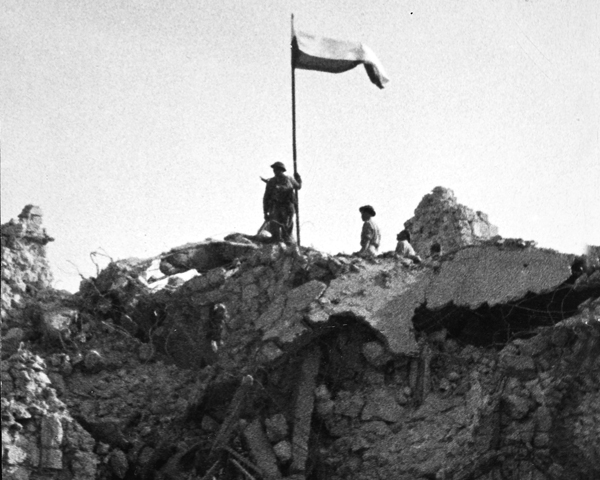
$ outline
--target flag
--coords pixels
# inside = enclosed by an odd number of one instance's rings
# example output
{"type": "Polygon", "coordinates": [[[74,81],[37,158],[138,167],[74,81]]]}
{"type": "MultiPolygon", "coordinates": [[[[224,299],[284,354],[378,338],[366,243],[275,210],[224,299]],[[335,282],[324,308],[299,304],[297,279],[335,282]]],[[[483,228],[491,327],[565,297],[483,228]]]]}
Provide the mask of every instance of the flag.
{"type": "Polygon", "coordinates": [[[359,42],[342,41],[311,35],[294,30],[292,41],[292,64],[294,68],[333,73],[341,73],[349,70],[360,64],[364,65],[371,82],[383,89],[385,84],[389,82],[381,63],[373,51],[367,46],[359,42]]]}

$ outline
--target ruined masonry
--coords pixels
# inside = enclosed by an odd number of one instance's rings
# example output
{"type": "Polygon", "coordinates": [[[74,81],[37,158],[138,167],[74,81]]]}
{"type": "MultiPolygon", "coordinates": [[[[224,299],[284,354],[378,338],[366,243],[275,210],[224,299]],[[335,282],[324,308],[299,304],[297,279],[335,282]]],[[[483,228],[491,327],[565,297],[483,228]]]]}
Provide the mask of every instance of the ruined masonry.
{"type": "Polygon", "coordinates": [[[435,187],[432,192],[424,196],[415,211],[415,216],[404,223],[405,228],[411,235],[411,242],[417,253],[423,256],[428,256],[434,243],[439,245],[443,252],[452,251],[465,246],[478,244],[497,235],[499,230],[488,221],[487,215],[479,211],[475,212],[466,206],[458,204],[453,191],[443,187],[435,187]]]}
{"type": "Polygon", "coordinates": [[[598,247],[590,247],[587,256],[577,257],[535,247],[535,242],[500,237],[485,215],[458,204],[451,190],[438,187],[426,195],[405,225],[424,260],[420,265],[387,252],[371,260],[266,242],[261,238],[241,234],[181,246],[151,259],[114,261],[95,278],[86,278],[75,296],[53,290],[44,247],[51,239],[42,228],[40,208],[28,205],[19,219],[2,226],[2,471],[4,479],[126,479],[130,480],[223,479],[357,480],[362,479],[588,479],[600,477],[600,264],[598,247]],[[177,275],[192,270],[198,274],[185,282],[177,275]],[[441,254],[430,255],[434,243],[441,246],[441,254]]]}

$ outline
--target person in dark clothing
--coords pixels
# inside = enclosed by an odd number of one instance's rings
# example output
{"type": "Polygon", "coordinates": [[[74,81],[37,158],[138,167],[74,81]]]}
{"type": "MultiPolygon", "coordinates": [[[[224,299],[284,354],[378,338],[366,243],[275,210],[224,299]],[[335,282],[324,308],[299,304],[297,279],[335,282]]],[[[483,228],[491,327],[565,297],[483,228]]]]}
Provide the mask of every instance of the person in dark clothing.
{"type": "Polygon", "coordinates": [[[367,258],[375,257],[377,255],[381,240],[381,234],[379,228],[372,219],[377,214],[371,205],[366,205],[359,208],[359,212],[361,213],[361,219],[364,221],[361,233],[361,249],[356,255],[367,258]]]}
{"type": "Polygon", "coordinates": [[[277,162],[270,166],[274,172],[274,176],[266,181],[266,186],[263,201],[264,219],[269,222],[269,230],[273,236],[273,240],[277,242],[282,241],[286,243],[293,243],[293,229],[294,225],[293,218],[296,212],[297,205],[296,194],[295,190],[301,189],[302,181],[299,173],[294,173],[294,178],[285,174],[286,168],[282,162],[277,162]]]}

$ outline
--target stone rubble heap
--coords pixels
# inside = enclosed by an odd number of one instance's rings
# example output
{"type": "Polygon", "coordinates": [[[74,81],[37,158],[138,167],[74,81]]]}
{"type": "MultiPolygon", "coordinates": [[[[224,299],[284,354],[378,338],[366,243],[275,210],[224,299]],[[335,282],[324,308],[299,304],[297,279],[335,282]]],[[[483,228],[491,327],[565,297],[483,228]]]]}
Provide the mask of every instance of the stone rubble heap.
{"type": "Polygon", "coordinates": [[[60,478],[71,478],[81,480],[92,480],[96,478],[97,455],[93,452],[95,442],[91,435],[74,420],[66,406],[58,397],[50,379],[45,361],[39,356],[23,349],[2,362],[2,432],[3,462],[2,475],[4,479],[24,480],[30,478],[30,472],[37,472],[37,479],[55,479],[60,473],[60,478]]]}
{"type": "MultiPolygon", "coordinates": [[[[195,268],[201,274],[187,281],[171,277],[163,289],[153,289],[146,271],[155,259],[114,261],[96,277],[83,280],[79,293],[69,298],[51,292],[32,293],[25,306],[14,301],[7,309],[7,318],[21,327],[22,336],[2,352],[3,477],[21,480],[120,479],[140,480],[211,479],[400,479],[593,478],[600,475],[600,413],[598,409],[600,350],[600,265],[591,253],[578,264],[575,257],[537,248],[530,242],[497,238],[467,243],[462,233],[437,232],[431,238],[444,239],[443,256],[418,263],[385,255],[371,260],[276,244],[238,234],[227,239],[186,245],[160,256],[162,274],[169,275],[195,268]]],[[[452,205],[438,214],[450,218],[455,210],[452,205]]],[[[7,345],[8,330],[3,326],[3,345],[7,345]]]]}

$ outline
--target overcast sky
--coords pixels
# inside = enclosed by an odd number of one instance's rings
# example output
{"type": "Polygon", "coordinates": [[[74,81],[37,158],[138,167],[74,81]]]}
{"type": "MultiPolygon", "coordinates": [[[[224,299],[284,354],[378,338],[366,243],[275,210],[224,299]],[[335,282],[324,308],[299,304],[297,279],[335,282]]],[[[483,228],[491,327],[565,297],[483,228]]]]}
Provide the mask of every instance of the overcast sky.
{"type": "Polygon", "coordinates": [[[153,256],[179,245],[233,232],[256,233],[262,222],[263,178],[272,174],[269,164],[280,160],[292,167],[290,60],[290,13],[295,13],[296,29],[342,40],[363,41],[375,51],[392,81],[383,91],[371,84],[362,66],[340,75],[306,71],[296,72],[298,164],[305,184],[299,197],[302,243],[330,253],[358,251],[361,222],[358,206],[372,204],[383,235],[382,250],[394,249],[396,235],[424,195],[439,185],[453,189],[459,202],[487,214],[503,236],[537,240],[539,245],[570,253],[583,253],[585,243],[600,244],[600,90],[600,3],[596,0],[418,0],[323,1],[207,0],[0,0],[1,223],[16,217],[27,202],[42,206],[46,230],[57,239],[48,248],[57,288],[76,290],[80,277],[96,274],[89,253],[98,250],[116,258],[153,256]]]}

